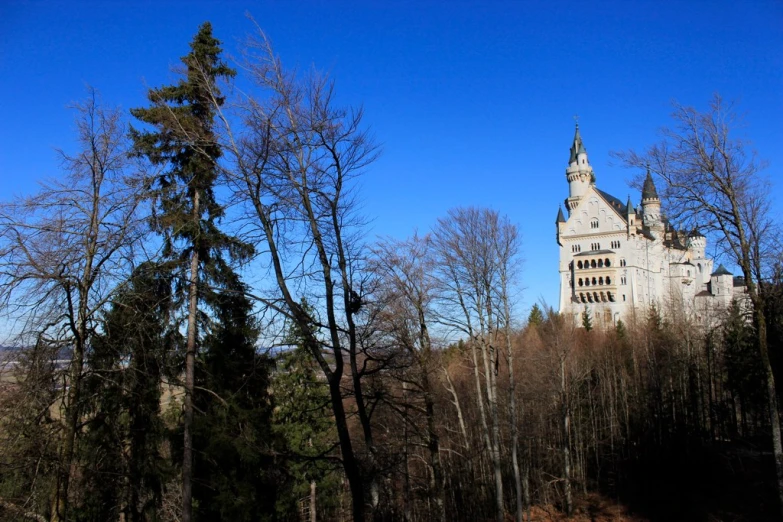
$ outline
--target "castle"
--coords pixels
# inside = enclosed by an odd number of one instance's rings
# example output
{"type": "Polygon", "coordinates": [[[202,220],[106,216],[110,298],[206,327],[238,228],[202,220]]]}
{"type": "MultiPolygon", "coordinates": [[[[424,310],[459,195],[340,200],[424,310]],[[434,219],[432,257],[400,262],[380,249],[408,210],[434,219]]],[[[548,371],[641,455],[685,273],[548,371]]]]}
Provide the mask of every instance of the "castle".
{"type": "Polygon", "coordinates": [[[641,205],[634,207],[629,196],[627,204],[597,188],[595,175],[589,161],[577,124],[566,174],[570,195],[565,201],[568,218],[559,207],[556,221],[557,241],[560,251],[560,313],[573,318],[575,324],[581,324],[585,309],[590,312],[594,324],[613,325],[620,319],[628,320],[637,314],[644,314],[651,304],[674,314],[681,314],[700,321],[714,316],[714,311],[727,308],[735,296],[744,292],[744,284],[721,265],[713,272],[713,261],[705,256],[706,238],[696,230],[686,234],[673,228],[661,213],[661,202],[648,169],[641,195],[641,205]]]}

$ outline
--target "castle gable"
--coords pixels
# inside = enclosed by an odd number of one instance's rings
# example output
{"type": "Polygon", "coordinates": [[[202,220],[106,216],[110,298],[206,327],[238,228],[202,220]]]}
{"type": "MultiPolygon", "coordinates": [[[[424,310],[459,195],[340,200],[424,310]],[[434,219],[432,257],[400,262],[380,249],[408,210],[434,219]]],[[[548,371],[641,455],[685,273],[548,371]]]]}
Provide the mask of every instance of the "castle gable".
{"type": "Polygon", "coordinates": [[[606,233],[626,230],[625,205],[615,198],[604,192],[599,190],[594,185],[589,187],[587,191],[573,210],[566,222],[564,236],[575,236],[606,233]]]}

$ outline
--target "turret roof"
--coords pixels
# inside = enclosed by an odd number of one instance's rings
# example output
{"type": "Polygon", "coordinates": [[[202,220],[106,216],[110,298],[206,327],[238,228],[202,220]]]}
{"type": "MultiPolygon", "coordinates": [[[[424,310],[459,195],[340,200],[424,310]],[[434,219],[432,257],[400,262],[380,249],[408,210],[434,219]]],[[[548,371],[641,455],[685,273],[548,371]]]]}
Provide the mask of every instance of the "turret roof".
{"type": "Polygon", "coordinates": [[[577,159],[577,155],[581,153],[587,153],[585,148],[580,134],[579,126],[577,122],[574,139],[572,146],[570,150],[570,155],[569,164],[575,162],[577,159]]]}
{"type": "Polygon", "coordinates": [[[557,218],[556,219],[556,223],[565,223],[566,221],[561,207],[559,207],[558,210],[557,218]]]}
{"type": "Polygon", "coordinates": [[[648,167],[646,177],[643,185],[642,194],[642,200],[653,199],[658,199],[658,195],[649,169],[648,167]]]}
{"type": "Polygon", "coordinates": [[[725,267],[723,264],[720,264],[717,270],[711,274],[712,276],[731,275],[732,275],[725,267]]]}

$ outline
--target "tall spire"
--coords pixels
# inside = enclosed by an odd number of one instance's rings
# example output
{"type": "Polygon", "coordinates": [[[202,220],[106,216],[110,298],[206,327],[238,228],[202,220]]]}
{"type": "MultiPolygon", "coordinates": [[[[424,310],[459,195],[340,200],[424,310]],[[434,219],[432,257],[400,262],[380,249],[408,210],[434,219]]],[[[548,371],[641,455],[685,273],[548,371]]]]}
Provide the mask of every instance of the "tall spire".
{"type": "Polygon", "coordinates": [[[572,146],[570,150],[570,155],[569,164],[573,163],[577,161],[577,156],[581,153],[587,153],[583,143],[579,129],[579,125],[577,121],[576,125],[575,134],[572,146]]]}
{"type": "Polygon", "coordinates": [[[556,220],[556,223],[564,223],[567,221],[566,220],[562,211],[562,209],[559,205],[558,212],[556,220]]]}
{"type": "Polygon", "coordinates": [[[647,168],[646,178],[645,179],[642,190],[642,200],[655,199],[659,199],[655,185],[648,165],[647,168]]]}
{"type": "Polygon", "coordinates": [[[568,167],[566,169],[566,175],[569,185],[569,197],[566,204],[569,216],[577,205],[579,201],[587,192],[590,186],[595,183],[595,178],[592,167],[589,163],[586,149],[581,136],[578,122],[577,121],[573,141],[570,151],[570,158],[568,167]]]}

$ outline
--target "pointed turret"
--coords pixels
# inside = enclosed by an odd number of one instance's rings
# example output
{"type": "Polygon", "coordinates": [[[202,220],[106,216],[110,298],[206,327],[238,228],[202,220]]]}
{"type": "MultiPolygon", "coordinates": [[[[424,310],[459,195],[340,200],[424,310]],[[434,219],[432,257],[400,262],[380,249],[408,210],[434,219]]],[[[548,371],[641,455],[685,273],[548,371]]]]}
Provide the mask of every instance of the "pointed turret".
{"type": "Polygon", "coordinates": [[[570,151],[569,165],[570,164],[577,162],[579,154],[588,154],[584,146],[579,129],[579,126],[577,121],[576,126],[574,139],[570,151]]]}
{"type": "Polygon", "coordinates": [[[557,224],[566,222],[566,220],[562,211],[562,208],[560,207],[559,206],[556,221],[557,224]]]}
{"type": "Polygon", "coordinates": [[[595,183],[595,176],[588,160],[587,152],[582,139],[578,123],[577,122],[572,145],[570,149],[569,166],[567,167],[566,174],[569,185],[569,197],[567,200],[567,208],[569,215],[578,204],[580,199],[587,191],[590,185],[595,183]]]}
{"type": "Polygon", "coordinates": [[[648,165],[645,179],[642,190],[642,205],[644,225],[649,228],[662,229],[663,225],[660,213],[661,205],[650,170],[648,165]]]}
{"type": "Polygon", "coordinates": [[[646,177],[643,186],[642,193],[642,197],[643,201],[649,199],[659,200],[656,188],[648,166],[646,177]]]}

